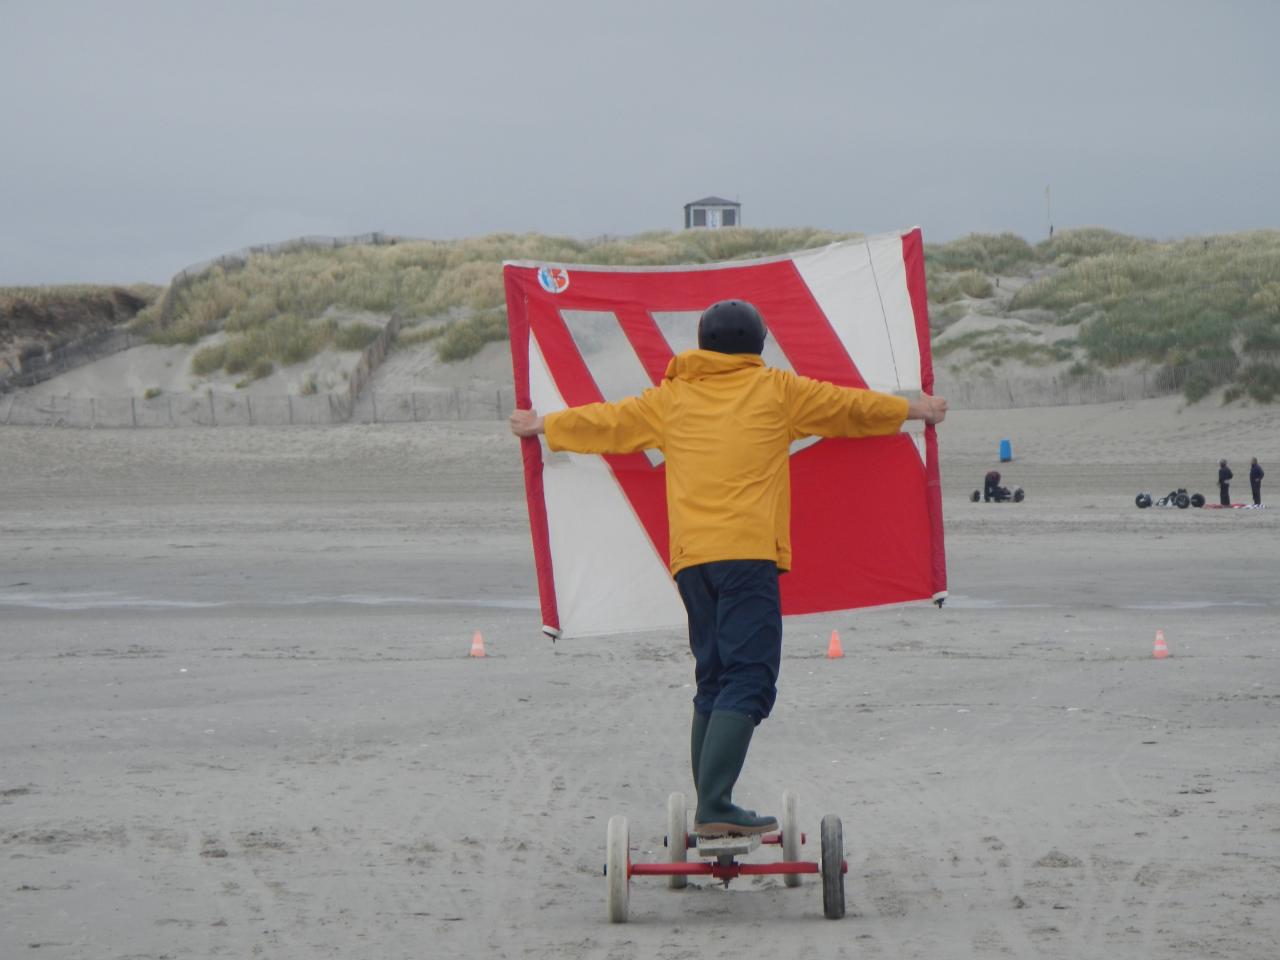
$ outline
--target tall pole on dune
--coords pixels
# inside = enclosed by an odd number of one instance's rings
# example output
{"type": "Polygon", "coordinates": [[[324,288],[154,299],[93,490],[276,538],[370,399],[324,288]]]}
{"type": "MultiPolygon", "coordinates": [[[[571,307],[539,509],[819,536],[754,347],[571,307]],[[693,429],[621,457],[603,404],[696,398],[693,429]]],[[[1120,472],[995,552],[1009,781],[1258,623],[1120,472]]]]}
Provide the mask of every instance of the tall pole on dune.
{"type": "Polygon", "coordinates": [[[1046,212],[1046,220],[1048,227],[1048,233],[1049,239],[1052,239],[1053,233],[1053,226],[1051,212],[1051,190],[1049,185],[1046,185],[1045,190],[1046,212]]]}

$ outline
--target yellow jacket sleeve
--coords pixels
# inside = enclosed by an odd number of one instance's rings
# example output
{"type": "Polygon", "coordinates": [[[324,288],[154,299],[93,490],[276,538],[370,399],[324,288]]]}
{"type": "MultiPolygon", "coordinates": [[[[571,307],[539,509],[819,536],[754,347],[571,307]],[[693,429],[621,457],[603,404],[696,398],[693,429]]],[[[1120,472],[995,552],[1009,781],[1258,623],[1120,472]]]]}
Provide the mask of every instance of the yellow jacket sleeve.
{"type": "Polygon", "coordinates": [[[548,445],[554,451],[564,450],[581,453],[630,453],[649,448],[661,448],[663,443],[663,428],[661,387],[653,387],[636,396],[612,403],[593,403],[548,414],[544,419],[544,430],[548,445]]]}
{"type": "Polygon", "coordinates": [[[823,381],[792,375],[787,378],[788,390],[787,403],[791,424],[792,439],[815,435],[826,437],[855,437],[885,435],[898,432],[907,416],[909,404],[905,398],[874,391],[842,387],[823,381]]]}

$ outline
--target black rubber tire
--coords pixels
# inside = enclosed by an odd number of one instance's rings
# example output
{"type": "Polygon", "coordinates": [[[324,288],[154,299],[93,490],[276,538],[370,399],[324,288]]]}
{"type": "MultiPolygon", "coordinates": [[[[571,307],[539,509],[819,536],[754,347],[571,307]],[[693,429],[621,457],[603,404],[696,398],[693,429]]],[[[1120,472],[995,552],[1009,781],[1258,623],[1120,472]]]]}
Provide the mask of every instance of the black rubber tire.
{"type": "Polygon", "coordinates": [[[1135,498],[1135,504],[1139,509],[1150,507],[1152,503],[1151,497],[1145,493],[1139,493],[1135,498]]]}
{"type": "Polygon", "coordinates": [[[1025,498],[1025,493],[1022,487],[1017,487],[1013,492],[1012,499],[1014,503],[1021,503],[1025,498]]]}
{"type": "Polygon", "coordinates": [[[1190,499],[1188,495],[1184,493],[1181,493],[1176,496],[1175,501],[1177,508],[1182,509],[1187,509],[1190,505],[1190,499]]]}
{"type": "Polygon", "coordinates": [[[970,498],[972,502],[976,503],[980,501],[981,497],[980,491],[976,490],[972,493],[970,498]]]}
{"type": "Polygon", "coordinates": [[[1202,494],[1196,493],[1191,495],[1190,502],[1191,506],[1195,508],[1203,508],[1205,504],[1205,498],[1202,494]]]}
{"type": "Polygon", "coordinates": [[[821,821],[821,872],[823,888],[823,902],[824,916],[828,919],[839,919],[845,916],[845,901],[843,864],[844,856],[841,820],[836,816],[828,813],[821,821]]]}

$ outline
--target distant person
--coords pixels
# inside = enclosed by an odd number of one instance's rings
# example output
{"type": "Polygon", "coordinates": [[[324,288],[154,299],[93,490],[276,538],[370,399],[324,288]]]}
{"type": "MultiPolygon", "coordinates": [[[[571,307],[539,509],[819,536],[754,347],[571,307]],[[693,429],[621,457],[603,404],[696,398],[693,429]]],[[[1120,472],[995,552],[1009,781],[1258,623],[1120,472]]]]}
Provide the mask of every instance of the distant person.
{"type": "Polygon", "coordinates": [[[1007,488],[1000,485],[1001,475],[999,471],[993,470],[987,473],[984,478],[984,485],[983,498],[985,502],[1001,502],[1011,498],[1011,493],[1007,488]]]}
{"type": "Polygon", "coordinates": [[[1256,506],[1261,506],[1261,482],[1265,474],[1258,462],[1257,457],[1252,457],[1249,476],[1251,487],[1253,504],[1256,506]]]}
{"type": "Polygon", "coordinates": [[[1228,466],[1227,460],[1223,459],[1219,461],[1218,481],[1220,492],[1220,504],[1225,507],[1231,505],[1229,493],[1229,482],[1233,478],[1233,474],[1228,466]]]}

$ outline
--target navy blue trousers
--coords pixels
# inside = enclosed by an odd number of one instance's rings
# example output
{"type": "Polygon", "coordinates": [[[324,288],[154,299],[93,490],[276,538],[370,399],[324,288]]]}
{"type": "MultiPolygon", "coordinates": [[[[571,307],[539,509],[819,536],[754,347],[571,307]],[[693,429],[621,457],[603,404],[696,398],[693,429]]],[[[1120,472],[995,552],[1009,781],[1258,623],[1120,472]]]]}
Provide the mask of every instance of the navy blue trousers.
{"type": "Polygon", "coordinates": [[[708,714],[714,710],[731,711],[747,715],[757,724],[769,715],[776,699],[782,632],[777,565],[769,560],[725,560],[688,567],[676,574],[675,580],[688,614],[690,648],[695,660],[696,693],[693,701],[696,712],[708,714]]]}

